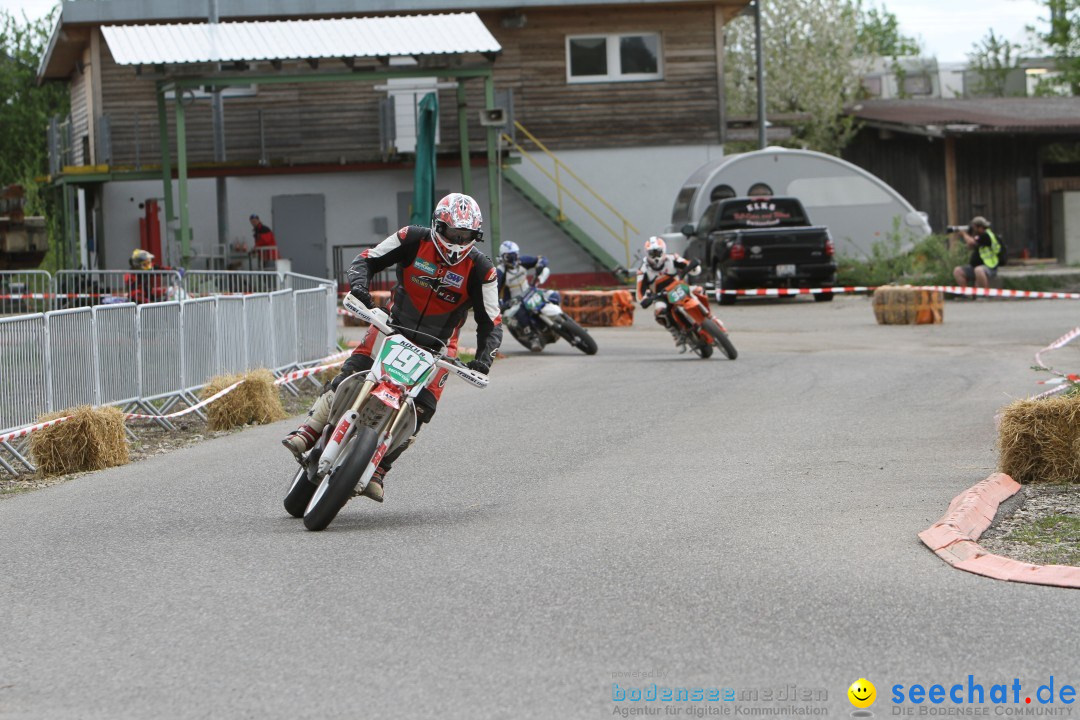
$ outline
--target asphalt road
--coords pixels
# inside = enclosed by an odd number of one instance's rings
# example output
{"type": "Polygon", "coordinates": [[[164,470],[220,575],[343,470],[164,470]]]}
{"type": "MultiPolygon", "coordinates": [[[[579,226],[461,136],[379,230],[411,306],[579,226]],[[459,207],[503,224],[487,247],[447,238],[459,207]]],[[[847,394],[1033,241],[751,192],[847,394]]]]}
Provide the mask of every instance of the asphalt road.
{"type": "MultiPolygon", "coordinates": [[[[741,354],[736,362],[681,357],[643,312],[633,328],[595,330],[601,353],[587,358],[562,346],[531,356],[510,340],[485,392],[451,381],[434,421],[388,477],[385,505],[354,499],[325,533],[308,533],[280,507],[292,463],[276,442],[295,421],[256,429],[0,502],[0,718],[601,718],[644,703],[613,702],[613,686],[732,687],[738,692],[796,687],[828,698],[802,704],[846,716],[848,684],[863,676],[878,684],[877,716],[890,715],[889,686],[965,682],[969,673],[986,686],[1019,678],[1028,692],[1049,679],[1080,684],[1075,626],[1080,592],[991,581],[951,569],[921,545],[915,534],[940,517],[952,496],[990,474],[995,463],[993,414],[1010,399],[1037,392],[1032,353],[1078,323],[1077,304],[1066,302],[949,302],[944,326],[877,327],[865,297],[832,302],[767,301],[719,309],[741,354]]],[[[725,703],[652,703],[662,711],[722,712],[725,703]]],[[[1067,348],[1055,360],[1080,360],[1067,348]]]]}

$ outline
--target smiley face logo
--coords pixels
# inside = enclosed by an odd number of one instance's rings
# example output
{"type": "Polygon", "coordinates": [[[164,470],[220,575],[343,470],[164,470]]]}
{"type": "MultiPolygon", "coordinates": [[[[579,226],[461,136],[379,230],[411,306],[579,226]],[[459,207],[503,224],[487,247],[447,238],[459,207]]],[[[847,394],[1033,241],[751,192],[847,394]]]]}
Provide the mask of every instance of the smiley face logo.
{"type": "Polygon", "coordinates": [[[872,705],[876,698],[876,689],[874,685],[864,678],[860,678],[851,685],[848,690],[848,697],[853,706],[861,709],[866,708],[872,705]]]}

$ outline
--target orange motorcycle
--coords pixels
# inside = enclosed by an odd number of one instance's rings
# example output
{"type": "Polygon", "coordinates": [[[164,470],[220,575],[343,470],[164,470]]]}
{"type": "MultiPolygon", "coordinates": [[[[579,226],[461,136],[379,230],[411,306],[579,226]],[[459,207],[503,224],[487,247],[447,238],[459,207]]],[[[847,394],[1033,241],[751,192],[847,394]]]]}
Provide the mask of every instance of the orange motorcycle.
{"type": "Polygon", "coordinates": [[[726,329],[720,319],[711,312],[707,296],[701,286],[691,286],[681,277],[668,277],[657,280],[657,288],[653,295],[653,301],[658,303],[657,312],[666,312],[669,323],[673,323],[677,334],[676,341],[684,353],[689,348],[704,360],[711,357],[715,345],[729,360],[737,359],[737,351],[728,336],[726,329]]]}

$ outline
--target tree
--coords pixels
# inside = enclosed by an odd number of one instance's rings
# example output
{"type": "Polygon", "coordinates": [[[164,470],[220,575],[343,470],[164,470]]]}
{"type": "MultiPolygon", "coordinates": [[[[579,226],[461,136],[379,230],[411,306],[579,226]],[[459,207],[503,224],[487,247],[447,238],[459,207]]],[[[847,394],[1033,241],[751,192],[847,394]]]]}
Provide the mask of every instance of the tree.
{"type": "Polygon", "coordinates": [[[1045,32],[1038,33],[1039,38],[1045,43],[1056,62],[1058,75],[1040,82],[1036,92],[1040,94],[1061,94],[1080,95],[1080,0],[1042,0],[1050,15],[1040,21],[1047,26],[1045,32]]]}
{"type": "Polygon", "coordinates": [[[47,172],[47,130],[50,117],[55,115],[66,116],[68,101],[66,87],[60,84],[49,84],[38,86],[36,79],[37,71],[48,41],[52,15],[42,20],[30,21],[24,16],[21,21],[8,11],[0,11],[0,135],[0,184],[21,182],[25,184],[32,183],[33,178],[47,172]]]}
{"type": "Polygon", "coordinates": [[[879,57],[896,59],[903,56],[920,55],[921,49],[919,41],[912,37],[904,35],[900,32],[898,18],[883,6],[879,8],[873,6],[863,9],[861,0],[857,0],[854,6],[857,19],[857,43],[856,50],[859,55],[865,57],[879,57]]]}
{"type": "MultiPolygon", "coordinates": [[[[900,34],[896,18],[883,7],[864,11],[859,0],[765,0],[762,18],[763,45],[766,71],[766,105],[768,114],[794,115],[798,142],[809,148],[829,153],[839,153],[858,129],[853,120],[843,109],[859,97],[862,76],[876,58],[887,52],[899,52],[918,47],[913,40],[900,34]]],[[[725,65],[725,80],[732,114],[754,115],[756,103],[753,17],[740,17],[728,25],[728,60],[725,65]]]]}
{"type": "Polygon", "coordinates": [[[973,50],[968,53],[969,71],[973,73],[976,79],[970,94],[978,96],[1005,97],[1007,93],[1007,81],[1010,74],[1020,68],[1020,45],[997,36],[991,28],[981,41],[973,44],[973,50]]]}

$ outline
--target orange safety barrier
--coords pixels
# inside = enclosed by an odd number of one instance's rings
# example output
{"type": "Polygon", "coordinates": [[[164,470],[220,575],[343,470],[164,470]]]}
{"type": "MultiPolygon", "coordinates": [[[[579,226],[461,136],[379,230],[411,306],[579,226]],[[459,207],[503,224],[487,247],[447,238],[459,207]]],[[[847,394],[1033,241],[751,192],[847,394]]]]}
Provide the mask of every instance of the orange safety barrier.
{"type": "Polygon", "coordinates": [[[561,306],[568,315],[582,326],[590,327],[607,326],[632,326],[635,306],[631,293],[627,290],[616,290],[614,291],[561,291],[561,306]]]}

